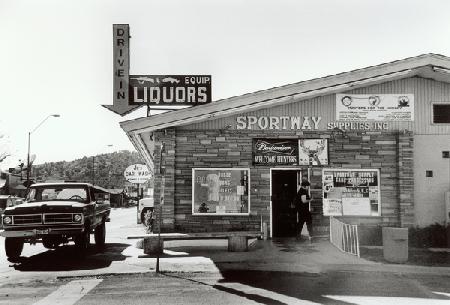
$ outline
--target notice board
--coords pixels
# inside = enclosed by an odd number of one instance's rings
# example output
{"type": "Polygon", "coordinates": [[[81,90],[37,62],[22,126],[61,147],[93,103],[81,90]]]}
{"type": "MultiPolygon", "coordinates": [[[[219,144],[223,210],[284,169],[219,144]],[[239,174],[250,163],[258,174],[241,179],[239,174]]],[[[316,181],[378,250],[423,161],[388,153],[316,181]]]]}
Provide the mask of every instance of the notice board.
{"type": "Polygon", "coordinates": [[[380,206],[380,177],[378,169],[323,169],[322,173],[323,211],[324,216],[380,216],[381,207],[380,206]]]}

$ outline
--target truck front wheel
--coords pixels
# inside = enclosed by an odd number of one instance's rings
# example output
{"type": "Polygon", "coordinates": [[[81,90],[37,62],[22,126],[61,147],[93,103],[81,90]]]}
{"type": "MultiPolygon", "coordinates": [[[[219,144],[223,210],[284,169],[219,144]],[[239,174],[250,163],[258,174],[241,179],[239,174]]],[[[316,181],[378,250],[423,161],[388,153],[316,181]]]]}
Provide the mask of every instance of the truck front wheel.
{"type": "Polygon", "coordinates": [[[103,220],[102,223],[95,228],[94,237],[96,246],[101,247],[103,247],[105,244],[106,232],[105,222],[103,220]]]}
{"type": "Polygon", "coordinates": [[[87,252],[88,248],[89,250],[90,242],[90,236],[89,225],[87,225],[84,231],[80,234],[76,236],[75,235],[74,241],[77,248],[82,252],[87,252]]]}
{"type": "Polygon", "coordinates": [[[22,252],[24,243],[23,239],[19,238],[6,237],[5,240],[5,249],[6,255],[8,258],[13,260],[19,258],[22,252]]]}

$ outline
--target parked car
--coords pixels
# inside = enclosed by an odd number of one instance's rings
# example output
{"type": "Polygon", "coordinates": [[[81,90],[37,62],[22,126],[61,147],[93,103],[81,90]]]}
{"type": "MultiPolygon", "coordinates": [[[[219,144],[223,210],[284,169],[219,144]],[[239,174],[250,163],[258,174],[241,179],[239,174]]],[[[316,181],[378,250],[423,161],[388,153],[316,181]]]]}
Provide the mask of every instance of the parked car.
{"type": "Polygon", "coordinates": [[[0,235],[5,237],[5,247],[7,258],[14,259],[20,258],[24,243],[34,244],[41,241],[46,248],[53,249],[64,243],[74,240],[76,247],[84,253],[90,245],[90,235],[93,231],[96,245],[101,246],[105,244],[106,229],[105,222],[109,221],[110,210],[109,195],[105,189],[86,183],[40,183],[31,186],[26,199],[25,203],[12,207],[7,207],[2,216],[4,230],[0,235]]]}
{"type": "Polygon", "coordinates": [[[146,197],[139,200],[138,209],[138,223],[145,223],[145,214],[149,211],[153,212],[154,206],[154,201],[153,197],[146,197]]]}

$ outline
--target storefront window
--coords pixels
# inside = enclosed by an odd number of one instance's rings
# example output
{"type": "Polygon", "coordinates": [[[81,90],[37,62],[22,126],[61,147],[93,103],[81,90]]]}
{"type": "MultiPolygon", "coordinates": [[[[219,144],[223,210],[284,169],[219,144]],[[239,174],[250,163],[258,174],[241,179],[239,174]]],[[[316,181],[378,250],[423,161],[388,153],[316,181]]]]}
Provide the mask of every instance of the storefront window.
{"type": "Polygon", "coordinates": [[[322,175],[323,189],[323,212],[325,216],[380,216],[380,192],[379,169],[323,169],[322,175]]]}
{"type": "Polygon", "coordinates": [[[233,168],[197,168],[192,170],[192,213],[195,215],[246,215],[250,214],[249,181],[250,174],[249,169],[233,168]]]}

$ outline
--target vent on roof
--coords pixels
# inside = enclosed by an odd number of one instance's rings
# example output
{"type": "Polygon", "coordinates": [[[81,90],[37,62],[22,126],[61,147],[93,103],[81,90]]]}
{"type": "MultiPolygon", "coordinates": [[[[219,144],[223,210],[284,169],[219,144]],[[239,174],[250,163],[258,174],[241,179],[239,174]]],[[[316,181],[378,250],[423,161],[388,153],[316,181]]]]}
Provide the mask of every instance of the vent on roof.
{"type": "Polygon", "coordinates": [[[440,124],[450,124],[450,103],[446,104],[433,104],[433,123],[440,124]]]}

